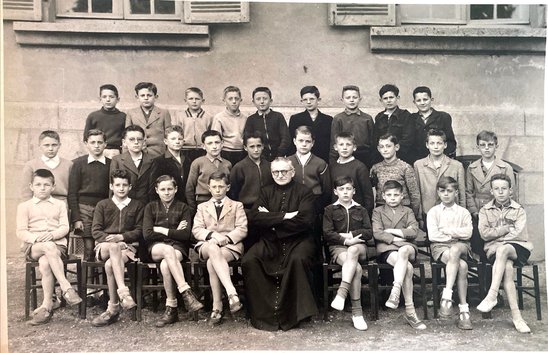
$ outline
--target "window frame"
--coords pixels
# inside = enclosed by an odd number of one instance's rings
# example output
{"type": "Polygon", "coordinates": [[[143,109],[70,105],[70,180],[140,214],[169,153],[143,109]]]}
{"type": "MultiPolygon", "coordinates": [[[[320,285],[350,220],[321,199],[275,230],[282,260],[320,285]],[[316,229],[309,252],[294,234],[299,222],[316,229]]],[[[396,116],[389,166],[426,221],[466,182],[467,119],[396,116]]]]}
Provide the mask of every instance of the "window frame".
{"type": "MultiPolygon", "coordinates": [[[[518,7],[518,11],[521,13],[519,18],[504,19],[494,18],[493,19],[475,20],[471,19],[470,12],[471,14],[471,6],[476,4],[470,4],[466,5],[468,14],[468,25],[484,26],[501,25],[529,25],[531,22],[531,16],[530,5],[526,4],[516,4],[518,7]]],[[[496,13],[496,6],[499,4],[487,4],[494,6],[494,13],[496,13]]]]}
{"type": "MultiPolygon", "coordinates": [[[[56,17],[63,18],[75,18],[98,19],[111,19],[134,20],[166,20],[181,21],[183,16],[183,5],[181,1],[174,1],[175,7],[175,14],[158,14],[154,13],[150,14],[130,14],[130,0],[112,0],[113,4],[113,13],[99,13],[95,12],[81,13],[59,13],[59,6],[57,6],[56,17]]],[[[154,5],[154,0],[150,0],[152,5],[154,5]]],[[[87,0],[90,5],[92,0],[87,0]]],[[[91,5],[87,7],[91,10],[91,5]]],[[[151,12],[154,12],[153,7],[151,12]]],[[[54,1],[57,3],[58,0],[54,1]]]]}

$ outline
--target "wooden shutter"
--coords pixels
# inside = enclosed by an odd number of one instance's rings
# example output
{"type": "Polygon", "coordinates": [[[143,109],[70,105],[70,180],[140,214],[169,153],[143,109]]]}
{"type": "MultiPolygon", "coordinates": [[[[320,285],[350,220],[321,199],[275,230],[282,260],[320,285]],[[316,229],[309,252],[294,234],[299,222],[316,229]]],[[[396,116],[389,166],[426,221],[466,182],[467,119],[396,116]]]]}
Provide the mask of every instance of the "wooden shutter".
{"type": "Polygon", "coordinates": [[[395,8],[395,4],[373,4],[363,3],[359,4],[345,3],[339,3],[337,4],[329,4],[329,21],[331,25],[344,26],[395,26],[396,22],[395,8]]]}
{"type": "Polygon", "coordinates": [[[186,23],[228,23],[249,22],[249,2],[225,1],[184,1],[184,8],[183,21],[186,23]]]}
{"type": "Polygon", "coordinates": [[[15,20],[38,21],[42,21],[42,15],[41,0],[4,0],[2,5],[3,11],[3,20],[15,20]]]}

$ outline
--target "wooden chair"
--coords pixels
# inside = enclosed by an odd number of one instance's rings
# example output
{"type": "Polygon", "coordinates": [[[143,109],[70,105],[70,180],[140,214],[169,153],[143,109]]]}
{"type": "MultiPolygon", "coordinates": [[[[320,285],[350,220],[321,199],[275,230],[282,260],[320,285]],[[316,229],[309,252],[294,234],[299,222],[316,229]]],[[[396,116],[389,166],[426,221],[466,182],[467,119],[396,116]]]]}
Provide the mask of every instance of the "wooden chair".
{"type": "MultiPolygon", "coordinates": [[[[29,319],[31,310],[37,309],[37,291],[42,288],[41,277],[37,276],[36,268],[40,266],[38,261],[27,261],[25,267],[25,319],[29,319]]],[[[63,261],[65,272],[71,285],[76,285],[79,296],[84,299],[82,289],[81,276],[82,270],[80,258],[70,255],[68,259],[64,259],[63,261]],[[68,268],[69,265],[75,265],[75,270],[68,268]],[[70,279],[71,275],[75,276],[73,280],[70,279]]],[[[79,306],[79,313],[81,314],[85,307],[85,299],[79,306]]],[[[64,299],[60,297],[61,302],[64,303],[64,299]]],[[[59,287],[58,282],[54,286],[59,287]]]]}

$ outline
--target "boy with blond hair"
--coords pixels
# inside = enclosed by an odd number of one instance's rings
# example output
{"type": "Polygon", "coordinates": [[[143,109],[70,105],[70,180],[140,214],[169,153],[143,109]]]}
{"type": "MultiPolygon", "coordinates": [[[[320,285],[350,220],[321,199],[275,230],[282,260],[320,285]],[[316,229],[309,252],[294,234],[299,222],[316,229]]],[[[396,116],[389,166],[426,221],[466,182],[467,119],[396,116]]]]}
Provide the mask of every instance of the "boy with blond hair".
{"type": "Polygon", "coordinates": [[[43,301],[41,306],[34,310],[30,325],[40,325],[49,322],[53,314],[53,298],[55,287],[55,279],[59,282],[65,301],[70,305],[76,305],[82,301],[65,276],[63,261],[67,256],[67,235],[69,231],[68,214],[65,202],[53,198],[52,193],[55,187],[55,179],[51,171],[44,169],[38,169],[33,172],[29,187],[33,194],[33,198],[18,205],[16,218],[17,222],[16,234],[19,239],[23,241],[23,250],[27,259],[38,261],[40,272],[42,276],[43,301]]]}
{"type": "Polygon", "coordinates": [[[243,134],[247,116],[240,111],[240,105],[242,100],[241,96],[241,92],[239,88],[234,86],[229,86],[224,89],[223,96],[223,101],[226,106],[225,110],[215,115],[212,125],[212,129],[220,132],[224,142],[221,156],[229,161],[234,165],[246,157],[247,154],[244,150],[243,134]]]}

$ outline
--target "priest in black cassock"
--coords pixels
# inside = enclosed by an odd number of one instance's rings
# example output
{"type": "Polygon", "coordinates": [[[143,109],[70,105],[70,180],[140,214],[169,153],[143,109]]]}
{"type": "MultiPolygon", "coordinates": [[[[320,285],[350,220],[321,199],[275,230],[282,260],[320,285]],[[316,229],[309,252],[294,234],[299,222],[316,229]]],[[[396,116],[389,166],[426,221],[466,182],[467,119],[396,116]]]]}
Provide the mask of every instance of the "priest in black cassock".
{"type": "Polygon", "coordinates": [[[248,221],[259,230],[259,240],[243,257],[242,264],[246,296],[253,326],[258,329],[272,331],[280,329],[289,330],[303,320],[318,313],[311,285],[312,267],[317,258],[318,250],[311,231],[314,219],[314,203],[315,197],[310,189],[292,180],[296,170],[287,158],[279,157],[271,163],[271,171],[275,183],[262,189],[259,197],[248,216],[248,221]]]}

